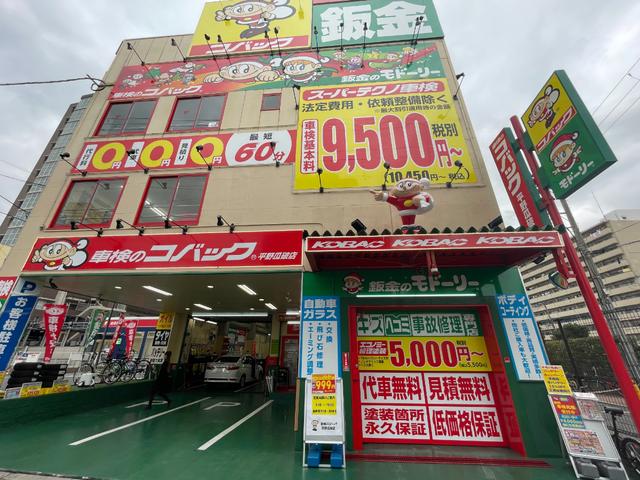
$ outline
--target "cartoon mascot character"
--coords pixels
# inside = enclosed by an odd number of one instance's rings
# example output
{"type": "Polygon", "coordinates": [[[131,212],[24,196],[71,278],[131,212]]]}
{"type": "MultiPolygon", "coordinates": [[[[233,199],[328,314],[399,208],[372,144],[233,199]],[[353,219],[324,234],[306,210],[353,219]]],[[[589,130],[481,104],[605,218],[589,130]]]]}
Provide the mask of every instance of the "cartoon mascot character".
{"type": "Polygon", "coordinates": [[[304,85],[314,81],[323,76],[330,76],[334,69],[328,69],[323,65],[331,60],[327,57],[314,57],[307,55],[295,55],[284,59],[278,58],[271,61],[271,66],[275,68],[281,68],[284,76],[288,80],[297,85],[304,85]]]}
{"type": "Polygon", "coordinates": [[[576,163],[580,161],[580,155],[582,151],[582,147],[577,144],[577,140],[580,133],[574,132],[561,135],[554,141],[550,155],[550,158],[555,168],[553,172],[555,175],[569,171],[576,163]]]}
{"type": "Polygon", "coordinates": [[[87,254],[85,250],[88,244],[87,239],[80,239],[74,245],[72,241],[66,240],[59,240],[44,245],[39,249],[35,251],[31,261],[33,263],[44,263],[44,270],[64,270],[82,265],[87,259],[87,254]]]}
{"type": "Polygon", "coordinates": [[[280,79],[280,74],[276,71],[270,65],[266,65],[258,61],[240,61],[222,67],[219,71],[210,74],[204,77],[203,81],[206,83],[217,83],[225,81],[244,82],[270,82],[280,79]]]}
{"type": "Polygon", "coordinates": [[[415,226],[415,221],[416,215],[425,213],[432,209],[434,205],[434,201],[432,196],[425,191],[430,184],[429,180],[425,178],[419,180],[407,178],[399,181],[390,191],[391,192],[370,190],[377,201],[384,201],[391,204],[397,209],[400,216],[404,227],[415,226]]]}
{"type": "Polygon", "coordinates": [[[553,109],[554,105],[558,101],[560,94],[559,90],[554,88],[549,84],[544,91],[543,96],[536,100],[534,104],[528,119],[528,125],[531,129],[537,122],[545,122],[546,129],[550,127],[556,115],[553,109]]]}
{"type": "Polygon", "coordinates": [[[269,30],[269,22],[273,20],[287,18],[291,16],[295,13],[295,9],[287,4],[289,0],[245,0],[225,7],[221,10],[216,11],[215,19],[218,21],[224,21],[233,20],[236,24],[249,27],[240,34],[240,38],[250,38],[264,33],[269,30]]]}
{"type": "Polygon", "coordinates": [[[357,273],[353,272],[344,277],[343,281],[343,285],[342,289],[346,292],[350,294],[355,294],[361,291],[363,287],[364,278],[357,273]]]}

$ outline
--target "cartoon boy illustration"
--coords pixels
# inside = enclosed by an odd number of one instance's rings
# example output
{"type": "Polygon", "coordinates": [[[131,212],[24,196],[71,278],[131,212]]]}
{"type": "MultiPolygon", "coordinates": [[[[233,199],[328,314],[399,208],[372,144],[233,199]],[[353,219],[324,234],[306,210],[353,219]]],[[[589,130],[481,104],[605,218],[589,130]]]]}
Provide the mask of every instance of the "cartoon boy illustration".
{"type": "Polygon", "coordinates": [[[192,62],[188,62],[183,65],[169,70],[169,73],[172,75],[171,80],[174,81],[181,81],[184,85],[188,85],[196,79],[195,71],[206,67],[202,64],[196,64],[192,62]]]}
{"type": "Polygon", "coordinates": [[[554,88],[549,84],[544,91],[543,96],[536,100],[529,116],[528,123],[527,121],[529,127],[534,127],[535,124],[539,122],[545,122],[545,127],[548,128],[551,126],[556,114],[553,108],[554,105],[558,100],[560,94],[559,90],[554,88]]]}
{"type": "Polygon", "coordinates": [[[271,63],[272,67],[282,69],[284,78],[297,85],[305,85],[323,76],[329,76],[337,70],[332,69],[328,69],[322,65],[330,61],[328,57],[314,57],[306,55],[295,55],[284,59],[278,58],[274,59],[271,63]]]}
{"type": "Polygon", "coordinates": [[[251,38],[269,31],[269,23],[274,20],[287,18],[293,15],[296,10],[292,7],[288,5],[289,0],[245,0],[226,7],[222,10],[217,10],[215,20],[220,21],[232,20],[239,25],[245,25],[249,27],[240,34],[240,38],[251,38]]]}
{"type": "Polygon", "coordinates": [[[432,209],[434,205],[434,199],[425,191],[430,183],[428,179],[424,178],[418,180],[411,178],[407,178],[399,181],[392,189],[390,193],[385,191],[370,191],[374,196],[375,200],[380,201],[384,201],[396,207],[401,218],[404,226],[414,226],[416,215],[425,213],[432,209]]]}
{"type": "Polygon", "coordinates": [[[140,73],[136,73],[136,74],[129,75],[123,79],[121,84],[120,86],[121,88],[125,88],[134,87],[138,85],[143,81],[144,77],[144,75],[140,73]]]}
{"type": "Polygon", "coordinates": [[[363,289],[363,284],[364,278],[357,273],[351,273],[344,277],[343,281],[343,285],[342,289],[346,292],[350,294],[355,294],[359,292],[363,289]]]}
{"type": "Polygon", "coordinates": [[[274,71],[272,67],[257,61],[240,61],[222,67],[219,72],[212,73],[204,77],[203,81],[206,83],[218,83],[225,80],[239,82],[268,82],[278,80],[280,76],[279,72],[274,71]]]}
{"type": "Polygon", "coordinates": [[[44,263],[44,270],[64,270],[82,265],[87,259],[87,253],[84,251],[88,244],[87,239],[80,239],[74,245],[72,241],[64,240],[58,240],[48,244],[43,245],[40,249],[35,251],[31,261],[33,263],[44,263]]]}
{"type": "Polygon", "coordinates": [[[575,164],[580,161],[580,155],[583,148],[576,143],[580,132],[574,132],[561,135],[554,141],[550,155],[550,158],[555,168],[553,172],[555,175],[569,171],[575,164]]]}

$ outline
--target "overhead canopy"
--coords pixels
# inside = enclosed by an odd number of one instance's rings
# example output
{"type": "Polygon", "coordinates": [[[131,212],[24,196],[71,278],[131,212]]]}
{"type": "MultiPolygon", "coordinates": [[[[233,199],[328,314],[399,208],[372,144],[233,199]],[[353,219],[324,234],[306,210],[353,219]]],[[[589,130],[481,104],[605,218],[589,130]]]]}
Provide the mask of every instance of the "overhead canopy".
{"type": "Polygon", "coordinates": [[[311,236],[306,238],[305,253],[314,271],[323,270],[361,268],[406,268],[426,266],[428,254],[432,251],[437,267],[489,267],[501,266],[508,267],[522,264],[563,246],[562,238],[557,231],[547,230],[543,231],[517,231],[415,234],[354,236],[311,236]]]}

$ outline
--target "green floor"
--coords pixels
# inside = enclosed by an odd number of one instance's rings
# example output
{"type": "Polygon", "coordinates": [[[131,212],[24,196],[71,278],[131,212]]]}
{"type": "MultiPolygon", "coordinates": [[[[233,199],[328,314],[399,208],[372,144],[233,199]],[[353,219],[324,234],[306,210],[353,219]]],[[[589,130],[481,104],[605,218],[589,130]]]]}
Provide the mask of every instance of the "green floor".
{"type": "MultiPolygon", "coordinates": [[[[168,410],[166,405],[156,405],[149,411],[140,406],[125,408],[135,402],[24,425],[12,431],[0,431],[0,469],[29,472],[41,472],[106,479],[205,479],[319,479],[422,479],[561,480],[575,478],[563,461],[551,460],[552,468],[495,467],[393,463],[348,462],[347,470],[303,470],[300,455],[294,451],[292,395],[274,395],[274,402],[224,437],[205,451],[199,451],[199,447],[263,404],[266,399],[260,394],[199,390],[172,395],[171,409],[200,400],[207,396],[211,398],[153,419],[91,440],[76,446],[69,444],[168,410]],[[233,402],[241,405],[204,409],[218,402],[233,402]]],[[[394,448],[384,450],[379,447],[380,453],[392,453],[394,448]]]]}

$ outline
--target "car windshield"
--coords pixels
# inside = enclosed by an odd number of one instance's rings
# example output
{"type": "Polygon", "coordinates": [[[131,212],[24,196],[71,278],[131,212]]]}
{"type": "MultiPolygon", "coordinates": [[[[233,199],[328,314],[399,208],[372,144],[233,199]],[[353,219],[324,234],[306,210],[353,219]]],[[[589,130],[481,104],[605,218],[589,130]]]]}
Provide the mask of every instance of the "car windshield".
{"type": "Polygon", "coordinates": [[[240,357],[236,356],[222,356],[224,357],[220,357],[217,361],[219,363],[237,363],[240,357]]]}

